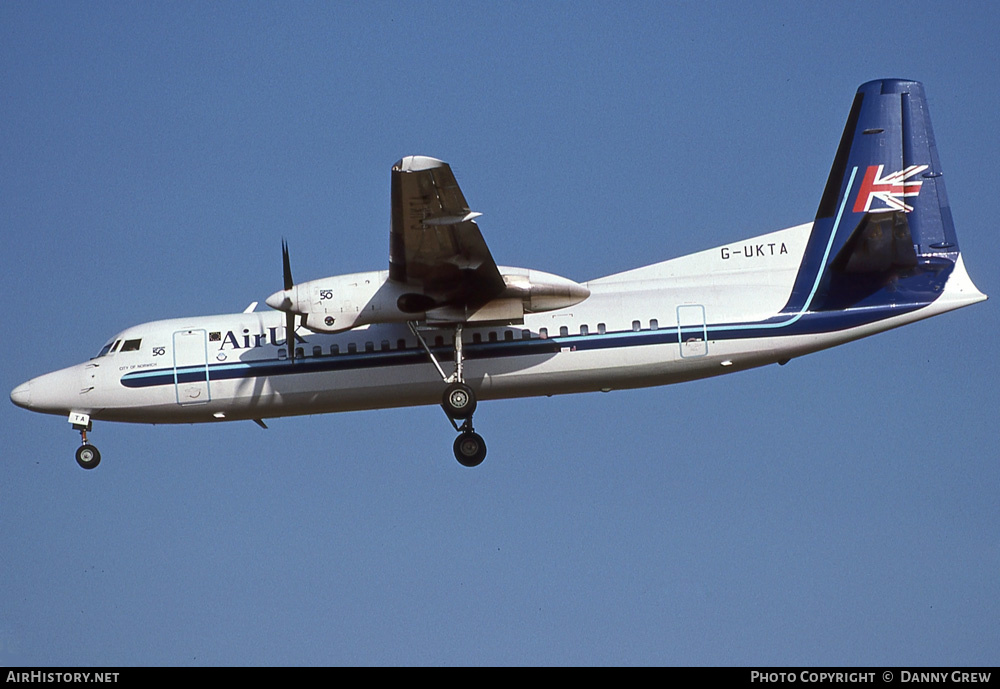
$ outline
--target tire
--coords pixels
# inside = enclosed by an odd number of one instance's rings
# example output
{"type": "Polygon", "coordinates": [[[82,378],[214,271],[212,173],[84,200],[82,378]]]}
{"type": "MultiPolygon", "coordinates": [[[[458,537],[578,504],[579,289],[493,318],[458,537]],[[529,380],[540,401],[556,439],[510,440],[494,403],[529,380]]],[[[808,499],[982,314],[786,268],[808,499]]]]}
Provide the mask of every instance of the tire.
{"type": "Polygon", "coordinates": [[[466,467],[474,467],[480,465],[485,459],[487,452],[486,444],[480,435],[471,431],[467,431],[460,434],[456,439],[454,445],[454,454],[459,463],[466,467]]]}
{"type": "Polygon", "coordinates": [[[80,467],[90,470],[96,468],[99,464],[101,460],[101,454],[95,446],[88,444],[84,444],[79,447],[76,452],[76,460],[80,467]]]}
{"type": "Polygon", "coordinates": [[[477,403],[475,395],[472,389],[467,385],[463,383],[453,383],[447,386],[442,397],[442,406],[446,414],[453,419],[466,419],[471,417],[476,409],[477,403]]]}

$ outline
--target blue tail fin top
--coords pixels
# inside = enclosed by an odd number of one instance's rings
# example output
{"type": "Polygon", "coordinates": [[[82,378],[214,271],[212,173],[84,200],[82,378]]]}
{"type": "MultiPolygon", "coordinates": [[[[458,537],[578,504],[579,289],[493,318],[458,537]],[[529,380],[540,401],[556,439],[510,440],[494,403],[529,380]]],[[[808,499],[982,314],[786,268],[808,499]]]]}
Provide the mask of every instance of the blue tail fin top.
{"type": "Polygon", "coordinates": [[[922,84],[914,81],[888,79],[869,82],[859,87],[816,216],[804,257],[786,311],[845,309],[854,306],[913,305],[931,302],[940,292],[959,252],[922,84]]]}

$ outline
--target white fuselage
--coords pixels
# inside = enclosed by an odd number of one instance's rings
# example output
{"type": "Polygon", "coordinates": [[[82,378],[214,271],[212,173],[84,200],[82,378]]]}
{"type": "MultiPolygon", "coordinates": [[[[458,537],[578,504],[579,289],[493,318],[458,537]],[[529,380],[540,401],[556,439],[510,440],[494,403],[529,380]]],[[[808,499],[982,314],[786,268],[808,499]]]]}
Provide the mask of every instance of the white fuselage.
{"type": "MultiPolygon", "coordinates": [[[[803,328],[809,309],[775,318],[787,304],[812,226],[807,224],[585,283],[591,297],[569,308],[524,316],[524,324],[464,328],[465,379],[481,400],[652,386],[691,380],[782,361],[977,302],[985,298],[970,281],[960,259],[941,297],[925,307],[855,325],[803,328]]],[[[16,404],[55,415],[82,412],[97,420],[158,423],[183,423],[249,419],[440,403],[443,378],[405,323],[375,323],[332,335],[298,328],[295,363],[288,361],[283,312],[271,311],[156,321],[127,329],[114,338],[115,350],[73,367],[33,379],[11,393],[16,404]],[[138,341],[129,352],[123,343],[138,341]]],[[[447,373],[452,365],[452,328],[420,330],[447,373]]]]}

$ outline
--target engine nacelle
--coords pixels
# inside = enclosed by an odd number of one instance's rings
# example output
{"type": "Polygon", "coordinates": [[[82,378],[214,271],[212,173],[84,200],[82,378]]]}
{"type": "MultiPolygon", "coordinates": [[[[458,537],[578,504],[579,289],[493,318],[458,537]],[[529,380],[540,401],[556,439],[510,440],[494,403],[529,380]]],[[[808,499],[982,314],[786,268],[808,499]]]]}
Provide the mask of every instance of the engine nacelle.
{"type": "Polygon", "coordinates": [[[499,299],[516,299],[521,301],[525,313],[538,313],[570,307],[585,300],[590,294],[590,290],[586,287],[566,278],[536,270],[501,267],[501,272],[507,286],[499,299]]]}
{"type": "Polygon", "coordinates": [[[291,289],[278,292],[269,297],[266,303],[273,308],[284,311],[288,311],[305,316],[305,326],[314,331],[331,333],[348,330],[364,323],[378,322],[378,318],[362,318],[370,312],[379,314],[382,300],[378,298],[379,291],[387,284],[388,271],[372,271],[368,272],[336,276],[295,284],[291,289]]]}
{"type": "Polygon", "coordinates": [[[431,296],[415,292],[407,285],[388,280],[388,271],[375,271],[330,277],[296,284],[292,288],[272,294],[265,302],[272,308],[305,316],[305,326],[313,331],[331,333],[345,331],[361,325],[386,322],[424,321],[431,324],[480,323],[516,324],[522,322],[525,313],[535,313],[565,308],[581,302],[590,295],[589,289],[571,280],[539,271],[518,268],[498,267],[507,285],[501,295],[473,311],[450,304],[437,304],[431,296]]]}

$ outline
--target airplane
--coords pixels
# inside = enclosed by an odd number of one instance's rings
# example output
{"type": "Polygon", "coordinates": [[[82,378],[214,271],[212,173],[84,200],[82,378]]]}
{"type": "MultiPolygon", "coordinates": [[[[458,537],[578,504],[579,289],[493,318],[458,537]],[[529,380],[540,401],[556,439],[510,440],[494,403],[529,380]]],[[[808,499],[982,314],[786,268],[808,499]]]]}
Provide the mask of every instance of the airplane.
{"type": "Polygon", "coordinates": [[[390,264],[387,269],[294,283],[287,243],[282,242],[283,288],[265,299],[272,311],[256,311],[255,301],[243,313],[156,321],[128,328],[112,337],[91,360],[31,379],[10,392],[13,403],[29,410],[65,416],[82,439],[75,458],[82,468],[94,469],[102,457],[87,435],[94,420],[145,423],[192,423],[251,419],[266,429],[265,418],[440,403],[457,434],[453,453],[463,466],[478,466],[486,457],[486,444],[472,424],[478,401],[655,386],[693,380],[778,363],[986,300],[968,275],[957,240],[922,84],[913,81],[883,78],[859,87],[813,222],[581,283],[537,270],[497,266],[448,163],[426,156],[405,156],[391,168],[390,264]]]}

